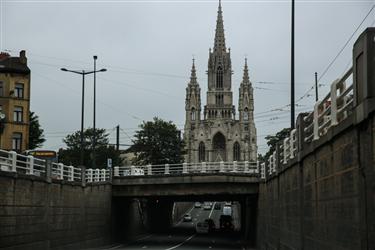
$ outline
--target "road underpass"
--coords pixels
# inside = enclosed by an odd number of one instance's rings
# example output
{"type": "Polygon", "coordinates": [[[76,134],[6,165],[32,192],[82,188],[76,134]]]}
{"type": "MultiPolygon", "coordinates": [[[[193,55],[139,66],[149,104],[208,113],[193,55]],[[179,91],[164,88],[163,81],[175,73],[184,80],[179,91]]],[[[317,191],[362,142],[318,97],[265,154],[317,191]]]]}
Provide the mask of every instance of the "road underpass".
{"type": "MultiPolygon", "coordinates": [[[[114,216],[120,216],[115,222],[116,239],[114,244],[100,249],[155,249],[168,250],[179,249],[183,250],[188,249],[244,249],[249,242],[245,234],[250,232],[255,234],[256,223],[255,219],[256,215],[251,216],[248,214],[250,210],[246,208],[246,201],[250,201],[251,197],[232,197],[231,200],[229,196],[217,197],[210,196],[202,197],[192,197],[155,197],[147,200],[143,199],[138,201],[139,208],[145,210],[143,219],[147,221],[145,227],[145,231],[129,243],[126,230],[121,230],[127,227],[126,223],[130,221],[123,220],[129,216],[122,216],[118,213],[129,213],[130,210],[117,209],[114,216]],[[223,207],[229,200],[232,204],[232,214],[234,229],[233,231],[224,231],[220,230],[220,217],[223,213],[223,207]],[[215,230],[206,234],[200,234],[195,231],[196,224],[207,219],[213,219],[215,226],[215,230]],[[179,214],[178,218],[173,219],[173,211],[182,204],[186,207],[185,212],[179,214]],[[183,215],[187,213],[191,215],[192,221],[183,221],[183,215]],[[204,209],[203,202],[212,202],[210,209],[204,209]],[[200,202],[203,207],[194,207],[194,202],[200,202]],[[215,209],[215,204],[220,204],[220,209],[215,209]],[[245,225],[253,225],[252,230],[243,225],[245,225]],[[255,220],[250,223],[246,223],[246,220],[255,220]]],[[[126,204],[125,199],[120,200],[118,199],[113,204],[126,204]]],[[[132,202],[136,201],[133,198],[132,202]]]]}

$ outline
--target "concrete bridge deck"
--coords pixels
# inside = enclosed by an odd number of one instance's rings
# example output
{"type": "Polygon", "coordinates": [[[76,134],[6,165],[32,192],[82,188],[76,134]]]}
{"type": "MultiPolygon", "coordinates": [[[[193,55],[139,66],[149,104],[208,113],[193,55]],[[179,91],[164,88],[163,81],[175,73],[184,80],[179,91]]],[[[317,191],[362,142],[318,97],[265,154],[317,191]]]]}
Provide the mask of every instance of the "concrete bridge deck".
{"type": "Polygon", "coordinates": [[[154,196],[191,196],[214,195],[243,195],[258,194],[258,188],[259,178],[250,175],[234,173],[221,173],[211,174],[185,175],[165,175],[159,176],[155,175],[149,176],[132,176],[124,178],[120,177],[114,178],[112,182],[113,186],[113,196],[143,197],[154,196]]]}

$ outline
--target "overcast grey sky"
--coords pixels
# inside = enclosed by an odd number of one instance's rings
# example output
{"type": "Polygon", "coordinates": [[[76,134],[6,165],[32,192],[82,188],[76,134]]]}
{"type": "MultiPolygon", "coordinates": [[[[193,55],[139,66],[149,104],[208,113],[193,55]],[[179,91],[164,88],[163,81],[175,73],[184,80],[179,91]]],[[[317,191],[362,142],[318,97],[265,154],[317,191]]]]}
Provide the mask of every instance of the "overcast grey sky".
{"type": "MultiPolygon", "coordinates": [[[[114,126],[121,125],[121,143],[127,144],[142,120],[149,120],[156,116],[173,121],[182,130],[184,122],[185,89],[190,75],[192,56],[196,59],[197,74],[202,93],[202,107],[205,103],[207,84],[206,73],[209,47],[213,47],[218,1],[125,1],[116,1],[0,0],[1,18],[0,49],[17,56],[20,50],[25,49],[31,71],[31,110],[38,114],[47,140],[43,148],[56,149],[64,146],[62,139],[66,134],[80,129],[81,103],[81,76],[60,71],[61,67],[79,70],[93,68],[93,55],[98,55],[97,68],[106,67],[108,71],[97,75],[97,127],[106,128],[111,134],[111,142],[115,142],[114,126]]],[[[234,103],[238,109],[238,89],[241,80],[245,54],[247,55],[251,80],[255,89],[255,112],[259,149],[262,154],[266,149],[264,137],[290,125],[289,113],[285,107],[289,102],[290,60],[290,1],[238,1],[222,0],[226,46],[231,48],[233,80],[234,103]],[[277,111],[264,113],[282,106],[285,112],[277,111]]],[[[296,0],[296,100],[304,95],[314,82],[314,72],[322,73],[373,6],[374,1],[310,1],[296,0]]],[[[352,43],[365,28],[373,25],[375,14],[373,10],[340,56],[321,80],[320,84],[329,84],[344,73],[351,65],[352,43]]],[[[92,127],[93,95],[93,77],[88,75],[86,83],[86,106],[85,127],[92,127]]],[[[298,104],[297,110],[309,110],[313,108],[314,96],[305,96],[298,104]]],[[[328,93],[329,85],[320,87],[321,95],[328,93]]]]}

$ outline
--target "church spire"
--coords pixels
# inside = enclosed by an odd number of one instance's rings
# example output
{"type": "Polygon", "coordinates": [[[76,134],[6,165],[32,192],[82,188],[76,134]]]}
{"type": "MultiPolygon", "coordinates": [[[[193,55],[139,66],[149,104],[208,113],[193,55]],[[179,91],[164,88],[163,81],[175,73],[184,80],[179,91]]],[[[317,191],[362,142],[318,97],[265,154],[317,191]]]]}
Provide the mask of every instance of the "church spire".
{"type": "Polygon", "coordinates": [[[248,71],[247,58],[245,58],[245,64],[244,68],[243,77],[242,84],[250,84],[249,74],[248,71]]]}
{"type": "Polygon", "coordinates": [[[197,79],[195,65],[195,60],[193,57],[192,62],[192,67],[191,71],[190,84],[197,84],[197,79]]]}
{"type": "Polygon", "coordinates": [[[222,13],[221,0],[219,0],[218,15],[217,14],[216,30],[215,35],[214,50],[215,52],[222,51],[226,52],[225,41],[224,31],[223,18],[222,13]]]}

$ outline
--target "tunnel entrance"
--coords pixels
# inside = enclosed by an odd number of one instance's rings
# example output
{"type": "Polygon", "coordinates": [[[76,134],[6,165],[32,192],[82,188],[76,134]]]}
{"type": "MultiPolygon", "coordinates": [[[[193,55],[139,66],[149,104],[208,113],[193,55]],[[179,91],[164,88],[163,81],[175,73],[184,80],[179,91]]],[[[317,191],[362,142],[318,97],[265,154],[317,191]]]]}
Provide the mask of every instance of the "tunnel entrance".
{"type": "Polygon", "coordinates": [[[147,243],[144,239],[140,241],[149,249],[153,249],[152,246],[163,244],[168,246],[178,242],[188,245],[194,244],[196,248],[190,249],[201,249],[202,246],[225,249],[243,249],[238,246],[255,246],[256,232],[256,218],[257,198],[253,196],[245,196],[241,197],[227,196],[218,197],[213,196],[195,197],[159,197],[135,198],[113,197],[113,238],[114,242],[121,243],[138,242],[140,236],[147,237],[147,243]]]}

